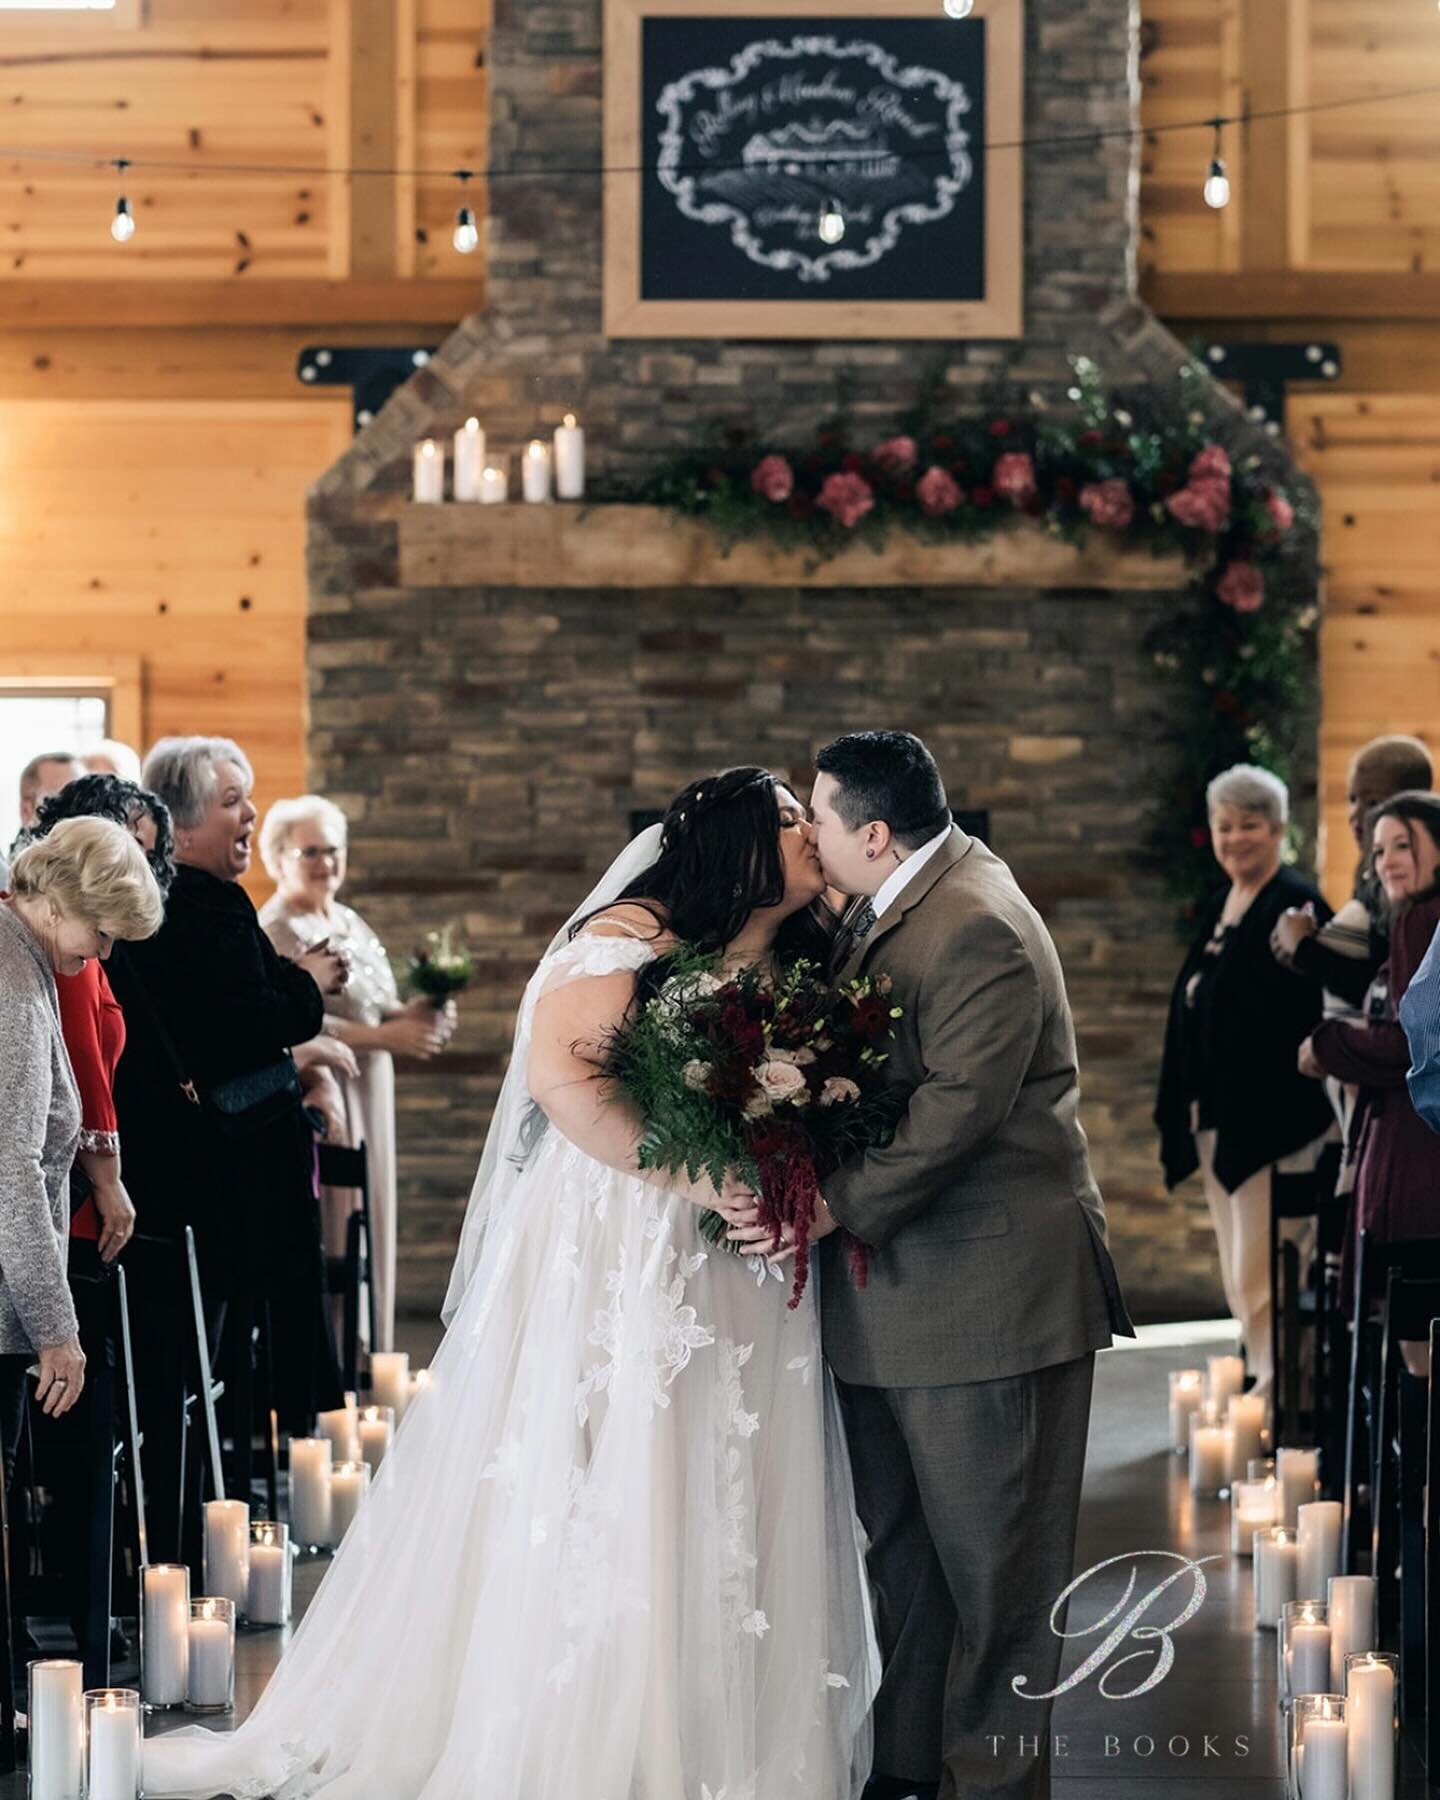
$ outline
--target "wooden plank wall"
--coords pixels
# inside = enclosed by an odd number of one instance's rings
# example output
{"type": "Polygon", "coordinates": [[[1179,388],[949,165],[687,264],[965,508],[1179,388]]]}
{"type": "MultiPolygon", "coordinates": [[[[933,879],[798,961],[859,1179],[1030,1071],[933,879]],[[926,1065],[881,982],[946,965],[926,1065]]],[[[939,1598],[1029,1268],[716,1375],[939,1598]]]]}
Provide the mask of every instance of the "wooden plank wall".
{"type": "Polygon", "coordinates": [[[1440,83],[1440,15],[1407,0],[1143,0],[1142,283],[1182,337],[1283,342],[1336,341],[1345,370],[1338,384],[1292,387],[1288,426],[1303,462],[1318,482],[1326,511],[1327,609],[1322,633],[1324,876],[1332,899],[1345,894],[1353,872],[1353,849],[1344,821],[1345,774],[1350,757],[1365,739],[1384,731],[1416,732],[1440,752],[1440,385],[1440,310],[1415,296],[1440,274],[1440,176],[1434,167],[1434,95],[1366,106],[1365,97],[1440,83]],[[1236,190],[1232,207],[1216,215],[1201,200],[1209,134],[1161,130],[1179,121],[1286,102],[1327,108],[1286,128],[1287,145],[1276,151],[1276,126],[1227,129],[1225,148],[1236,190]],[[1258,38],[1284,13],[1288,40],[1265,61],[1258,38]]]}

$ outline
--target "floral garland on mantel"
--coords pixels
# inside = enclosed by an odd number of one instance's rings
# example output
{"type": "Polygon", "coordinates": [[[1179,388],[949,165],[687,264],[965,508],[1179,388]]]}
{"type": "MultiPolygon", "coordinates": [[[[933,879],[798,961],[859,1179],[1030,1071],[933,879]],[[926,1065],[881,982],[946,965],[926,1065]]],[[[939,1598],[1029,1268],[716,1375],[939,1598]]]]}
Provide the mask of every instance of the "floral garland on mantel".
{"type": "Polygon", "coordinates": [[[858,540],[879,551],[894,527],[935,542],[979,540],[1025,518],[1070,541],[1098,531],[1151,547],[1157,555],[1182,552],[1193,572],[1194,600],[1160,625],[1147,644],[1159,671],[1179,679],[1172,736],[1178,753],[1177,786],[1159,799],[1152,841],[1170,889],[1188,918],[1220,879],[1210,852],[1204,795],[1209,778],[1234,762],[1259,762],[1288,781],[1309,716],[1310,658],[1305,644],[1317,621],[1313,507],[1269,482],[1253,454],[1237,462],[1205,430],[1208,376],[1194,363],[1180,369],[1180,405],[1148,388],[1111,396],[1092,361],[1075,358],[1072,418],[973,419],[940,428],[918,419],[911,432],[857,451],[840,428],[823,431],[807,453],[762,448],[737,433],[716,453],[687,455],[656,471],[632,497],[708,521],[727,544],[761,536],[824,561],[858,540]]]}

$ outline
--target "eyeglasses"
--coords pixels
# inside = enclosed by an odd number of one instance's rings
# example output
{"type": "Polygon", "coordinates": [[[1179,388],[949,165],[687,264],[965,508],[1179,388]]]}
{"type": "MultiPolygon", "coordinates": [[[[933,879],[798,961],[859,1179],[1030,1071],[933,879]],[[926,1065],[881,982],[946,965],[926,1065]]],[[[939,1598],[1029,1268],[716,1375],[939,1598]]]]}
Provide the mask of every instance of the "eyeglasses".
{"type": "Polygon", "coordinates": [[[345,857],[345,846],[323,845],[310,845],[288,849],[285,854],[291,858],[313,864],[325,858],[338,863],[345,857]]]}

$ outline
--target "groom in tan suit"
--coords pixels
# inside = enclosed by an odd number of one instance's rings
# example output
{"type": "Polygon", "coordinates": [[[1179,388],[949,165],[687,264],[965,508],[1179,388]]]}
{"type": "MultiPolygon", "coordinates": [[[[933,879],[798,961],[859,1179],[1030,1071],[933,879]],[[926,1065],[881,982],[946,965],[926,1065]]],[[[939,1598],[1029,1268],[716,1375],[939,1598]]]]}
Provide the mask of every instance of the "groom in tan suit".
{"type": "Polygon", "coordinates": [[[892,1143],[848,1163],[825,1183],[820,1230],[842,1226],[869,1248],[867,1286],[855,1287],[834,1238],[821,1250],[823,1343],[840,1385],[885,1667],[876,1708],[875,1769],[866,1800],[972,1800],[981,1795],[1031,1800],[1049,1793],[1050,1702],[1017,1696],[1012,1677],[1037,1694],[1055,1687],[1063,1644],[1051,1629],[1050,1612],[1071,1577],[1096,1349],[1132,1331],[1107,1247],[1105,1217],[1079,1122],[1075,1037],[1058,956],[1043,924],[1001,859],[954,826],[935,760],[913,735],[869,731],[841,738],[819,753],[813,807],[820,856],[831,884],[854,896],[835,948],[837,978],[887,974],[902,1008],[888,1070],[908,1100],[892,1143]]]}

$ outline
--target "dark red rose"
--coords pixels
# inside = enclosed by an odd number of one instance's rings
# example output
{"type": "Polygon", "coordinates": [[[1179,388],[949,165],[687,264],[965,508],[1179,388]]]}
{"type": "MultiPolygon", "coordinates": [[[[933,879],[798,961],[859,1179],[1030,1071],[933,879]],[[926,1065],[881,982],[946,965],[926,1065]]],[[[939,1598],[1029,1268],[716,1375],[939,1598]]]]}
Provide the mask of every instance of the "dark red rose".
{"type": "Polygon", "coordinates": [[[841,467],[843,472],[850,473],[859,473],[865,468],[865,458],[857,453],[851,452],[842,457],[841,467]]]}
{"type": "Polygon", "coordinates": [[[860,998],[854,1004],[852,1016],[852,1027],[858,1036],[872,1042],[878,1042],[888,1036],[890,1029],[889,1004],[884,997],[872,994],[860,998]]]}
{"type": "Polygon", "coordinates": [[[981,509],[988,509],[993,505],[994,495],[990,487],[983,485],[978,485],[971,490],[970,498],[973,505],[981,509]]]}
{"type": "Polygon", "coordinates": [[[1012,423],[1007,419],[999,418],[990,422],[988,429],[989,435],[996,438],[1004,438],[1009,436],[1012,430],[1012,423]]]}
{"type": "Polygon", "coordinates": [[[797,520],[805,520],[811,517],[815,509],[814,497],[807,493],[799,491],[792,493],[786,504],[786,509],[790,517],[797,520]]]}
{"type": "Polygon", "coordinates": [[[1102,435],[1097,429],[1091,428],[1080,433],[1077,440],[1079,446],[1087,449],[1097,447],[1102,441],[1102,435]]]}
{"type": "Polygon", "coordinates": [[[1057,499],[1067,502],[1073,501],[1076,497],[1077,491],[1077,484],[1071,476],[1059,476],[1055,483],[1055,492],[1057,499]]]}

